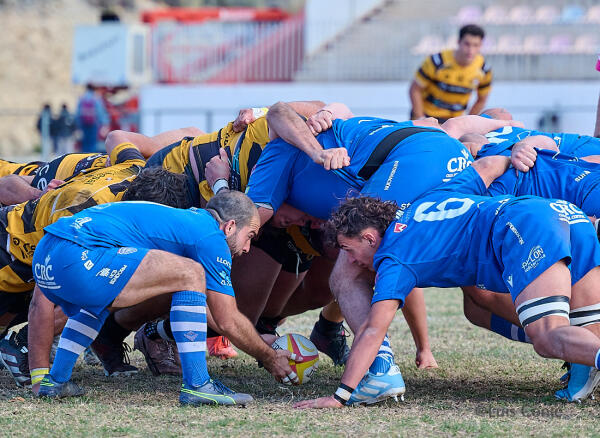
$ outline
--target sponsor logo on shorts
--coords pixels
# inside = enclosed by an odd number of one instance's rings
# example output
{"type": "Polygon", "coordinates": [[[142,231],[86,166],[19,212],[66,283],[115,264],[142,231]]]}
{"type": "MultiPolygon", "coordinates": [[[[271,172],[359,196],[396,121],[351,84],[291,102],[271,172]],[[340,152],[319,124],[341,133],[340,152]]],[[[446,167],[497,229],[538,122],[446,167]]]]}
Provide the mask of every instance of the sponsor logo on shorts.
{"type": "Polygon", "coordinates": [[[546,256],[541,246],[537,245],[531,249],[527,260],[522,263],[522,268],[526,273],[532,269],[536,268],[539,264],[546,256]]]}
{"type": "Polygon", "coordinates": [[[384,189],[384,191],[387,191],[390,187],[397,169],[399,161],[394,161],[394,163],[387,180],[384,189]]]}
{"type": "Polygon", "coordinates": [[[591,173],[590,171],[586,170],[585,171],[576,177],[575,176],[575,181],[578,182],[582,181],[585,177],[591,173]]]}
{"type": "Polygon", "coordinates": [[[221,278],[220,283],[222,285],[231,287],[232,285],[230,277],[225,271],[220,271],[219,274],[221,278]]]}
{"type": "Polygon", "coordinates": [[[51,259],[49,254],[45,259],[43,264],[38,263],[37,262],[33,268],[34,272],[34,277],[37,284],[41,287],[48,289],[60,289],[60,285],[56,284],[54,280],[55,278],[53,274],[53,267],[50,263],[51,259]]]}
{"type": "Polygon", "coordinates": [[[88,250],[84,250],[83,252],[82,250],[81,256],[81,260],[84,261],[88,259],[88,250]]]}
{"type": "Polygon", "coordinates": [[[91,270],[93,268],[94,264],[91,260],[87,260],[84,264],[84,266],[87,270],[91,270]]]}
{"type": "Polygon", "coordinates": [[[524,245],[524,241],[522,237],[515,226],[511,222],[507,222],[507,225],[512,232],[514,233],[517,238],[520,245],[524,245]]]}
{"type": "Polygon", "coordinates": [[[78,230],[86,223],[92,221],[92,218],[88,217],[80,217],[82,218],[78,218],[70,225],[73,227],[78,230]]]}
{"type": "Polygon", "coordinates": [[[119,270],[112,270],[109,276],[110,279],[109,284],[114,285],[118,279],[126,269],[127,267],[127,265],[123,265],[119,270]]]}
{"type": "Polygon", "coordinates": [[[396,223],[394,227],[394,233],[398,233],[402,232],[407,228],[407,224],[401,223],[396,223]]]}
{"type": "Polygon", "coordinates": [[[108,277],[110,273],[110,269],[108,268],[102,268],[101,270],[97,272],[96,276],[104,277],[108,277]]]}
{"type": "Polygon", "coordinates": [[[121,247],[117,252],[118,254],[125,255],[134,253],[138,251],[137,248],[131,247],[121,247]]]}
{"type": "Polygon", "coordinates": [[[495,212],[495,215],[498,215],[500,211],[503,207],[505,203],[507,203],[510,199],[511,198],[507,198],[498,201],[499,206],[497,208],[495,212]]]}
{"type": "Polygon", "coordinates": [[[507,282],[512,288],[513,286],[513,278],[512,274],[507,277],[507,282]]]}
{"type": "MultiPolygon", "coordinates": [[[[230,269],[231,269],[231,262],[228,260],[221,257],[217,257],[216,259],[217,263],[218,263],[222,264],[226,266],[230,269]]],[[[292,248],[290,249],[294,249],[296,248],[292,248]]]]}
{"type": "Polygon", "coordinates": [[[588,217],[578,208],[574,205],[564,200],[557,200],[549,204],[551,208],[555,211],[559,213],[559,220],[566,222],[570,225],[581,223],[589,222],[588,217]]]}

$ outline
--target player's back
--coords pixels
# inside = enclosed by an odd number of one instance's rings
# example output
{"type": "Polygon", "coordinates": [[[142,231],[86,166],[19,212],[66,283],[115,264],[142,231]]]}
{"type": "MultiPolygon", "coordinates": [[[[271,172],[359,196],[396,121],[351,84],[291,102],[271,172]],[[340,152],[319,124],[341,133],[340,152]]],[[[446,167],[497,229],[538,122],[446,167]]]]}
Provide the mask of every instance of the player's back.
{"type": "Polygon", "coordinates": [[[149,202],[137,201],[126,201],[95,206],[70,217],[61,218],[55,223],[45,228],[46,232],[86,247],[132,247],[158,249],[195,259],[197,245],[220,245],[226,248],[225,235],[219,228],[217,221],[206,210],[193,208],[185,210],[149,202]]]}

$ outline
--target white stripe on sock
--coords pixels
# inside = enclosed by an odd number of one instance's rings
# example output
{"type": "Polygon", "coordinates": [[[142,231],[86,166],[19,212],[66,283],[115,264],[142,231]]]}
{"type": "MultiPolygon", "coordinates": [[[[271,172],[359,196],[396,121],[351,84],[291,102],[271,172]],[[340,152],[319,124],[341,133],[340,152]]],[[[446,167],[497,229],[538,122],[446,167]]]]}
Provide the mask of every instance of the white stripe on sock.
{"type": "Polygon", "coordinates": [[[171,311],[180,311],[194,313],[198,313],[205,314],[206,312],[206,306],[187,306],[177,305],[171,307],[171,311]]]}
{"type": "Polygon", "coordinates": [[[172,332],[193,331],[197,331],[206,332],[207,328],[207,322],[197,322],[187,321],[175,322],[171,321],[171,328],[172,332]]]}
{"type": "Polygon", "coordinates": [[[206,342],[204,341],[202,342],[177,342],[177,346],[179,353],[186,353],[201,352],[206,351],[206,342]]]}
{"type": "Polygon", "coordinates": [[[98,334],[98,331],[78,321],[69,318],[65,326],[86,336],[94,340],[98,334]]]}
{"type": "Polygon", "coordinates": [[[61,337],[58,345],[58,349],[63,349],[71,352],[77,355],[80,355],[85,349],[85,347],[73,341],[61,337]]]}

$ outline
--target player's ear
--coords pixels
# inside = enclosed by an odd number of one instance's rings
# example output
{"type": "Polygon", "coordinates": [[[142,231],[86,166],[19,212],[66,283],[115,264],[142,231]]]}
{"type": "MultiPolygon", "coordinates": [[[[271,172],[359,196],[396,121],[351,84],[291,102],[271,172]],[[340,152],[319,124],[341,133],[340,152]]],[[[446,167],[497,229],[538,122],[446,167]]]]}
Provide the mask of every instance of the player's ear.
{"type": "Polygon", "coordinates": [[[234,219],[225,222],[223,232],[224,230],[225,235],[228,237],[235,233],[236,231],[236,223],[234,219]]]}

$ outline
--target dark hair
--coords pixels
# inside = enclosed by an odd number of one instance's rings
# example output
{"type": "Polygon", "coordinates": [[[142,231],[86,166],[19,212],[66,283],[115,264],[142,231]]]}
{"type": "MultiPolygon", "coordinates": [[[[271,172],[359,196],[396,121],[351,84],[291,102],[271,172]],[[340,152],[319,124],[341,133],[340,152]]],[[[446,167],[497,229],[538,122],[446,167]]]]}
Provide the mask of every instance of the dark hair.
{"type": "Polygon", "coordinates": [[[243,193],[238,191],[232,191],[223,189],[209,200],[205,208],[208,210],[212,210],[213,214],[220,223],[231,220],[235,220],[238,228],[248,225],[252,219],[258,215],[257,209],[251,199],[243,193]]]}
{"type": "Polygon", "coordinates": [[[160,167],[153,167],[149,168],[144,168],[136,178],[132,181],[122,197],[122,201],[133,201],[138,200],[158,203],[177,208],[188,208],[193,206],[189,196],[188,195],[187,180],[185,175],[170,172],[160,167]]]}
{"type": "Polygon", "coordinates": [[[482,39],[485,37],[485,33],[483,29],[479,26],[474,24],[468,24],[460,28],[459,33],[459,42],[466,34],[471,35],[479,37],[482,39]]]}
{"type": "Polygon", "coordinates": [[[377,198],[369,197],[357,197],[347,199],[332,216],[325,225],[324,229],[327,242],[338,247],[337,238],[339,234],[350,238],[358,236],[363,230],[369,227],[374,227],[382,237],[385,231],[394,219],[399,206],[393,201],[383,201],[377,198]]]}

